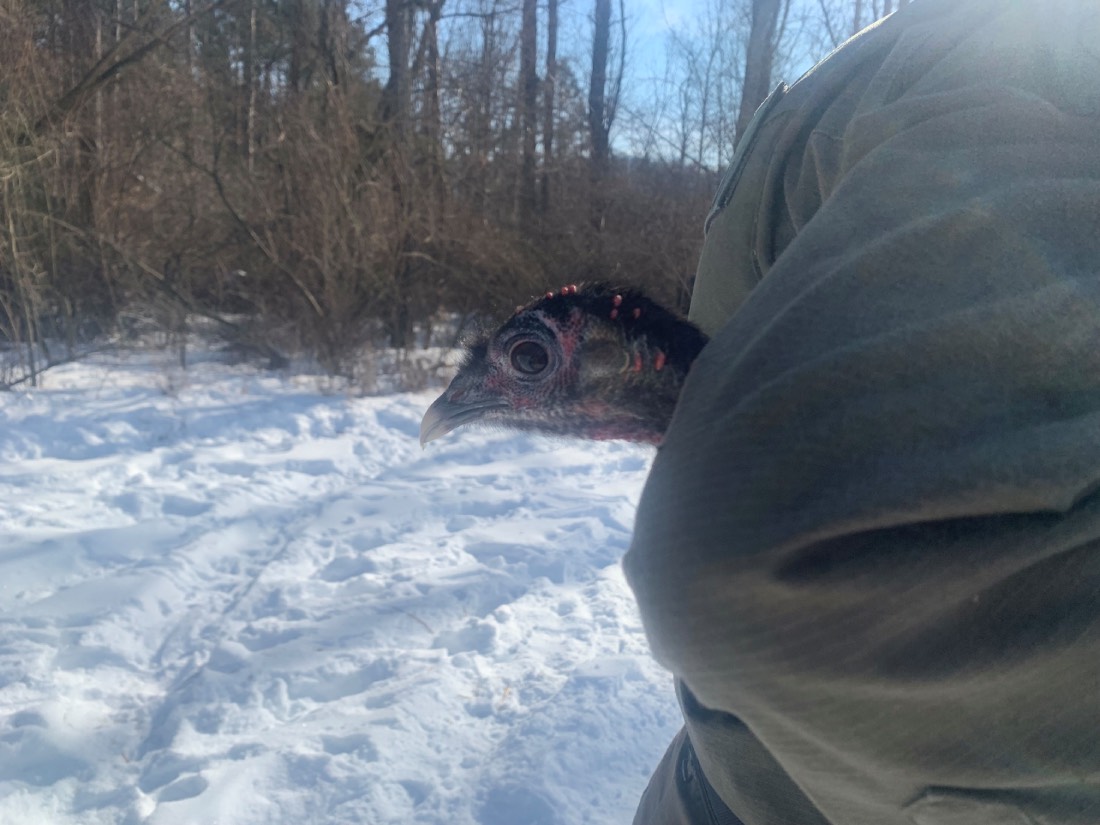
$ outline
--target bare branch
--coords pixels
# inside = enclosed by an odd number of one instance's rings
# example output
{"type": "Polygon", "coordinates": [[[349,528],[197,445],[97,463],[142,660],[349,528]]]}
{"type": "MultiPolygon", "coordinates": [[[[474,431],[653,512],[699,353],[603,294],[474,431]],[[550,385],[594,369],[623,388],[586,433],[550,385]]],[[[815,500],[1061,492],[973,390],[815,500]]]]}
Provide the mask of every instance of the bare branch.
{"type": "Polygon", "coordinates": [[[130,67],[137,64],[158,47],[165,45],[174,34],[222,6],[228,0],[214,0],[205,6],[181,17],[159,32],[149,35],[148,41],[135,47],[133,51],[119,57],[132,40],[142,34],[136,26],[127,30],[127,34],[103,54],[78,82],[60,97],[46,114],[42,115],[31,130],[36,134],[41,133],[49,123],[63,118],[83,105],[95,91],[130,67]]]}

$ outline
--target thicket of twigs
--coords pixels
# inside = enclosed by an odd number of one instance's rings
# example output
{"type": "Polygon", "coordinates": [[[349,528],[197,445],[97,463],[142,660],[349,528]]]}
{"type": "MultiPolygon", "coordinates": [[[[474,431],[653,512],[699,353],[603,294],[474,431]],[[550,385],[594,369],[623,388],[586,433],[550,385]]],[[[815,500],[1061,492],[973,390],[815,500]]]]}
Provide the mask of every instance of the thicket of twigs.
{"type": "MultiPolygon", "coordinates": [[[[617,158],[608,143],[623,85],[623,8],[595,0],[589,65],[557,52],[557,0],[511,6],[493,0],[379,0],[374,8],[341,0],[0,0],[0,345],[9,356],[0,386],[30,380],[47,365],[77,356],[89,342],[155,332],[164,341],[183,340],[196,319],[241,354],[275,365],[294,355],[311,356],[333,374],[351,374],[365,346],[409,347],[440,312],[500,311],[562,282],[584,279],[619,279],[645,285],[663,299],[684,305],[701,239],[701,227],[718,167],[680,157],[617,158]],[[537,22],[550,23],[536,42],[537,22]]],[[[752,0],[779,9],[779,0],[752,0]]]]}

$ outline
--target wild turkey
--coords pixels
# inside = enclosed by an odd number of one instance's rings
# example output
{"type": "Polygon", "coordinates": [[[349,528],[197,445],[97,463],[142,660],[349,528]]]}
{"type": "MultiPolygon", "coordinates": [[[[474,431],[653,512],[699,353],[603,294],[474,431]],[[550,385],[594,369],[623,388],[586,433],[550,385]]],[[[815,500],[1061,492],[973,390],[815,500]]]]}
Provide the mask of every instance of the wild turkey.
{"type": "Polygon", "coordinates": [[[467,344],[465,360],[447,389],[429,408],[421,421],[420,438],[422,446],[465,424],[477,422],[516,429],[599,440],[618,439],[655,444],[662,440],[691,365],[708,338],[692,324],[634,289],[593,284],[566,286],[518,309],[495,333],[479,335],[467,344]]]}

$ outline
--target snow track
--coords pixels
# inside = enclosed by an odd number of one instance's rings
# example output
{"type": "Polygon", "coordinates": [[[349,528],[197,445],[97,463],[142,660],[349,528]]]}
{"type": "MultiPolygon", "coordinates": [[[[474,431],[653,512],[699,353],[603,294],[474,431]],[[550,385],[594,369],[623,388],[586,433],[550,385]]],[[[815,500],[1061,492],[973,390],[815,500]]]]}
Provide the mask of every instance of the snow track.
{"type": "Polygon", "coordinates": [[[415,436],[429,393],[362,400],[323,395],[293,383],[207,363],[162,392],[163,374],[144,360],[101,361],[57,369],[43,390],[0,396],[0,823],[172,823],[335,823],[473,825],[578,825],[628,822],[650,772],[679,724],[669,678],[650,658],[631,596],[619,569],[650,454],[640,449],[469,433],[420,449],[415,436]]]}

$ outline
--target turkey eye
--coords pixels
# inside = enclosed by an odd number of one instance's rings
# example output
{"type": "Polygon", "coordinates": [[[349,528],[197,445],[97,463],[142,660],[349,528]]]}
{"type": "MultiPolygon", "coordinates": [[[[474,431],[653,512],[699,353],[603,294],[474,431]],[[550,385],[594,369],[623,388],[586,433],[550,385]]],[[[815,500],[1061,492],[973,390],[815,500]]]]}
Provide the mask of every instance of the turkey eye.
{"type": "Polygon", "coordinates": [[[528,375],[536,375],[544,371],[549,363],[549,355],[546,349],[542,345],[532,341],[522,341],[511,348],[509,356],[512,367],[519,372],[528,375]]]}

